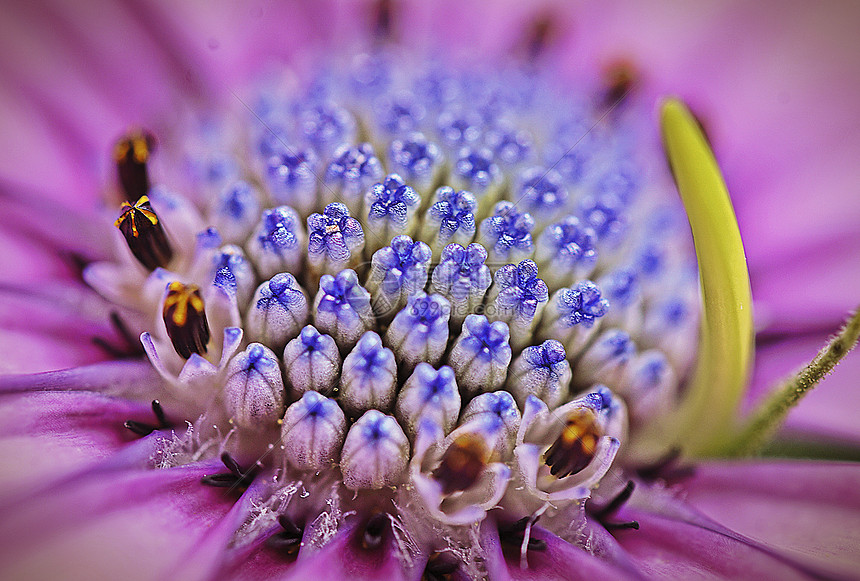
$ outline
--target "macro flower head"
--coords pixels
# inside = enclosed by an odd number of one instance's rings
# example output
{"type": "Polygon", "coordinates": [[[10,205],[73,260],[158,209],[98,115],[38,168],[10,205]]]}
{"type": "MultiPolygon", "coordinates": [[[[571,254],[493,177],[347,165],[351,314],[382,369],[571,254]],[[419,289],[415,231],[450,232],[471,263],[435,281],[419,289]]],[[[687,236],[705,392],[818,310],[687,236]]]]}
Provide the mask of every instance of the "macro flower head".
{"type": "MultiPolygon", "coordinates": [[[[11,112],[22,102],[49,123],[50,157],[18,147],[0,198],[9,282],[4,284],[2,396],[9,421],[0,434],[9,475],[0,502],[0,572],[7,578],[351,578],[434,579],[723,577],[728,578],[846,578],[857,574],[858,471],[856,460],[857,428],[842,410],[799,403],[856,344],[860,329],[856,300],[857,264],[842,250],[858,240],[858,207],[850,191],[827,191],[803,220],[769,194],[787,186],[764,167],[789,152],[782,135],[749,133],[740,96],[748,93],[722,78],[743,70],[726,42],[707,36],[745,30],[735,18],[763,21],[756,8],[603,6],[544,3],[431,5],[383,2],[233,7],[149,4],[15,7],[15,26],[39,31],[37,48],[65,47],[77,70],[53,84],[42,75],[62,65],[58,57],[9,63],[11,112]],[[768,388],[806,342],[816,342],[804,368],[768,388]],[[685,42],[725,56],[679,58],[685,42]],[[119,66],[107,53],[130,44],[133,66],[119,66]],[[779,455],[822,456],[822,460],[774,460],[779,455]],[[800,447],[800,435],[829,438],[800,447]]],[[[822,51],[851,73],[833,85],[851,95],[859,78],[835,49],[822,51]]],[[[804,157],[778,161],[825,171],[851,166],[804,157]]],[[[21,137],[41,145],[40,124],[26,116],[21,137]]],[[[843,26],[833,15],[816,24],[842,42],[843,26]]],[[[761,50],[780,48],[784,39],[763,34],[761,50]]],[[[790,84],[785,99],[811,99],[790,84]]],[[[18,32],[9,47],[35,46],[18,32]]],[[[833,381],[835,398],[856,397],[833,381]]],[[[779,15],[790,31],[799,26],[792,16],[779,15]]],[[[838,118],[857,122],[854,108],[838,118]]]]}

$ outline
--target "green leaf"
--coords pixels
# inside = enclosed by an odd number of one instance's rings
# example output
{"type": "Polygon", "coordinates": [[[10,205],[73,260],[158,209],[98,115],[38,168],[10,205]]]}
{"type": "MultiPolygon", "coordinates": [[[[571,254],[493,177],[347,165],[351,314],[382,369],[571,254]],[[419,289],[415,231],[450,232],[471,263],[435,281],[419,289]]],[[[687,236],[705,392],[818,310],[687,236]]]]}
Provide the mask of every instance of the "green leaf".
{"type": "Polygon", "coordinates": [[[741,237],[729,195],[714,156],[698,122],[683,103],[676,99],[669,99],[662,104],[661,121],[664,147],[691,226],[698,261],[703,302],[701,329],[696,368],[678,412],[671,417],[672,424],[665,427],[675,432],[669,438],[681,448],[686,456],[706,456],[720,453],[735,424],[737,409],[744,392],[753,358],[753,326],[749,277],[741,237]]]}

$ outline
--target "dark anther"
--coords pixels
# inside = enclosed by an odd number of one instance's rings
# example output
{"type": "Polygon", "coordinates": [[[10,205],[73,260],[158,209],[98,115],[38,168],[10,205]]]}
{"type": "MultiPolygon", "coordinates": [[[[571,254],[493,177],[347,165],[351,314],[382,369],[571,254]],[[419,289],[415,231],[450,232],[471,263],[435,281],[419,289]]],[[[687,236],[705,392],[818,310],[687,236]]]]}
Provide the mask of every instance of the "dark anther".
{"type": "Polygon", "coordinates": [[[676,480],[691,476],[695,469],[693,466],[677,466],[681,456],[681,452],[680,448],[673,448],[662,457],[652,464],[637,469],[637,474],[643,481],[652,482],[658,479],[669,480],[676,480]]]}
{"type": "Polygon", "coordinates": [[[436,551],[430,555],[422,576],[422,581],[448,581],[459,568],[460,564],[459,560],[449,551],[436,551]]]}
{"type": "Polygon", "coordinates": [[[162,407],[158,400],[153,400],[151,405],[153,413],[156,419],[156,426],[133,420],[128,420],[123,425],[132,432],[141,436],[146,436],[157,429],[161,429],[169,427],[166,416],[162,407]]]}
{"type": "Polygon", "coordinates": [[[155,140],[153,135],[145,131],[139,130],[130,133],[119,140],[114,147],[114,160],[117,166],[119,182],[128,200],[135,200],[147,194],[151,186],[148,174],[147,165],[149,158],[155,147],[155,140]]]}
{"type": "Polygon", "coordinates": [[[148,196],[142,195],[133,205],[129,202],[124,202],[121,207],[121,213],[115,224],[124,237],[130,250],[137,260],[146,268],[151,271],[159,267],[166,267],[173,256],[173,251],[159,218],[151,206],[148,196]]]}
{"type": "Polygon", "coordinates": [[[229,453],[225,452],[221,456],[221,460],[230,472],[211,475],[206,475],[201,478],[201,484],[215,487],[235,489],[245,489],[251,484],[256,474],[256,470],[254,466],[244,472],[234,458],[229,453]]]}
{"type": "Polygon", "coordinates": [[[206,353],[210,337],[210,333],[203,300],[198,287],[194,285],[185,285],[179,282],[172,282],[168,287],[163,309],[163,318],[167,332],[176,351],[183,359],[188,359],[194,353],[201,354],[206,353]]]}
{"type": "Polygon", "coordinates": [[[278,521],[283,530],[269,537],[266,541],[266,545],[273,549],[291,556],[296,554],[300,547],[303,535],[303,529],[294,523],[290,518],[285,515],[278,515],[278,521]]]}
{"type": "Polygon", "coordinates": [[[116,311],[112,311],[109,316],[111,324],[121,338],[121,344],[116,345],[101,337],[94,337],[91,339],[92,343],[102,348],[110,355],[116,359],[122,359],[139,357],[144,353],[139,339],[132,333],[121,317],[116,311]]]}
{"type": "Polygon", "coordinates": [[[632,481],[628,481],[623,489],[607,504],[593,513],[593,517],[599,521],[607,530],[631,529],[638,530],[640,524],[636,521],[617,522],[605,520],[621,508],[631,497],[635,489],[635,483],[632,481]]]}
{"type": "Polygon", "coordinates": [[[376,549],[381,545],[386,533],[390,527],[390,519],[386,513],[377,513],[368,520],[364,527],[364,531],[362,537],[361,542],[363,549],[376,549]]]}
{"type": "Polygon", "coordinates": [[[559,478],[563,478],[581,471],[590,463],[594,456],[600,435],[594,412],[587,409],[582,409],[570,414],[560,435],[544,455],[544,462],[550,469],[550,474],[559,478]]]}
{"type": "Polygon", "coordinates": [[[626,61],[617,61],[606,68],[604,76],[605,80],[604,82],[603,101],[605,106],[613,108],[625,100],[632,90],[638,80],[636,70],[630,62],[626,61]]]}
{"type": "Polygon", "coordinates": [[[476,482],[487,463],[490,452],[487,448],[482,438],[474,434],[465,433],[454,440],[445,452],[438,467],[433,470],[432,476],[443,485],[443,494],[447,495],[470,488],[476,482]]]}
{"type": "Polygon", "coordinates": [[[533,62],[538,59],[555,40],[559,35],[558,15],[547,11],[536,16],[526,30],[522,38],[518,52],[529,62],[533,62]]]}
{"type": "Polygon", "coordinates": [[[377,39],[382,40],[388,40],[392,39],[393,35],[394,13],[395,9],[393,0],[377,0],[374,6],[374,32],[377,39]]]}
{"type": "MultiPolygon", "coordinates": [[[[500,541],[506,544],[521,547],[523,540],[525,536],[525,532],[531,518],[528,516],[520,519],[511,524],[498,529],[500,541]]],[[[545,540],[530,537],[528,541],[527,550],[532,551],[545,551],[547,547],[545,540]]],[[[532,525],[536,523],[538,519],[532,521],[532,525]]]]}

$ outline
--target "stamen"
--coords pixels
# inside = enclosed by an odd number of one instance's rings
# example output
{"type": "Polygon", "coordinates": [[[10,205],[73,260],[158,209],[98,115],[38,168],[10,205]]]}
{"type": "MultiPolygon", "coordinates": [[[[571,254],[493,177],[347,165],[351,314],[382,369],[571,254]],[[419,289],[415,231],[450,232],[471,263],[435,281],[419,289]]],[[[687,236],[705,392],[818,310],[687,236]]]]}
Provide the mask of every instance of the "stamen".
{"type": "Polygon", "coordinates": [[[570,359],[575,358],[598,329],[598,324],[609,308],[608,300],[602,298],[600,289],[592,281],[582,281],[573,287],[560,289],[553,294],[549,301],[540,326],[540,336],[544,339],[556,339],[563,343],[570,359]]]}
{"type": "Polygon", "coordinates": [[[460,189],[465,189],[474,193],[479,202],[479,211],[483,214],[498,198],[498,194],[503,182],[503,178],[499,167],[495,162],[493,152],[486,147],[474,148],[466,146],[459,150],[455,161],[451,178],[453,183],[460,189]]]}
{"type": "Polygon", "coordinates": [[[275,208],[263,211],[261,219],[247,245],[249,255],[253,260],[260,277],[266,278],[271,277],[281,272],[300,272],[304,248],[305,233],[296,211],[288,206],[280,206],[275,208]]]}
{"type": "Polygon", "coordinates": [[[113,154],[117,167],[118,176],[122,190],[128,201],[135,200],[147,195],[151,186],[147,168],[149,158],[155,147],[155,139],[152,134],[144,130],[138,130],[130,133],[119,140],[115,146],[113,154]]]}
{"type": "Polygon", "coordinates": [[[466,146],[473,146],[482,135],[483,120],[476,112],[469,110],[449,110],[441,112],[437,120],[437,131],[442,141],[449,150],[455,152],[466,146]]]}
{"type": "Polygon", "coordinates": [[[535,260],[548,287],[553,291],[588,277],[592,272],[597,262],[597,252],[595,248],[597,235],[591,228],[581,224],[576,216],[570,215],[560,222],[550,225],[540,234],[535,247],[535,260]]]}
{"type": "Polygon", "coordinates": [[[563,182],[562,176],[554,170],[538,166],[527,169],[518,177],[518,187],[513,191],[512,195],[517,205],[534,218],[536,226],[539,231],[546,225],[559,217],[567,205],[569,194],[563,182]]]}
{"type": "Polygon", "coordinates": [[[520,129],[503,122],[499,122],[485,132],[484,142],[493,154],[498,163],[506,169],[514,169],[534,158],[534,139],[530,132],[524,129],[520,129]]]}
{"type": "Polygon", "coordinates": [[[315,285],[322,274],[336,274],[345,268],[355,267],[361,261],[361,253],[365,243],[365,237],[360,222],[351,216],[345,204],[333,203],[326,206],[323,214],[316,213],[307,218],[308,232],[308,264],[310,268],[312,281],[315,285]]]}
{"type": "Polygon", "coordinates": [[[404,138],[393,139],[389,147],[389,157],[390,171],[403,176],[422,194],[427,195],[434,184],[442,168],[443,156],[439,148],[435,143],[431,142],[421,133],[415,132],[404,138]]]}
{"type": "Polygon", "coordinates": [[[346,109],[331,102],[324,102],[301,108],[297,116],[297,125],[303,139],[314,147],[315,152],[327,159],[338,145],[344,143],[350,143],[355,141],[356,123],[351,113],[346,109]]]}
{"type": "Polygon", "coordinates": [[[570,412],[566,419],[565,426],[560,435],[544,455],[544,462],[550,469],[551,475],[561,479],[579,472],[589,465],[595,454],[598,442],[602,434],[602,430],[599,426],[596,412],[588,408],[579,408],[570,412]]]}
{"type": "Polygon", "coordinates": [[[433,470],[432,476],[442,484],[442,491],[444,495],[449,495],[455,492],[466,490],[474,485],[490,459],[490,451],[487,447],[482,437],[472,433],[464,433],[455,439],[449,446],[443,455],[438,467],[433,470]]]}
{"type": "Polygon", "coordinates": [[[124,427],[136,434],[142,436],[146,436],[156,430],[169,427],[166,416],[162,407],[158,400],[153,400],[151,404],[153,413],[156,419],[156,425],[154,426],[133,420],[124,421],[124,427]]]}
{"type": "Polygon", "coordinates": [[[228,469],[229,473],[220,473],[212,475],[204,475],[201,479],[201,483],[205,485],[215,487],[241,491],[247,488],[252,483],[257,471],[257,466],[254,465],[246,471],[242,469],[235,459],[227,452],[221,453],[221,460],[228,469]]]}
{"type": "MultiPolygon", "coordinates": [[[[500,541],[505,544],[520,548],[524,541],[527,529],[536,522],[537,519],[532,520],[532,516],[526,516],[507,526],[500,526],[498,529],[500,541]]],[[[529,536],[528,542],[526,547],[527,551],[545,551],[547,547],[545,540],[533,538],[529,536]]]]}
{"type": "Polygon", "coordinates": [[[597,337],[577,362],[574,371],[574,383],[579,386],[586,386],[600,383],[615,387],[623,384],[624,373],[628,364],[636,355],[636,347],[628,333],[619,329],[609,329],[597,337]]]}
{"type": "Polygon", "coordinates": [[[532,260],[524,260],[517,265],[509,264],[499,268],[494,277],[494,283],[487,296],[487,314],[490,320],[506,322],[510,329],[510,342],[512,350],[519,351],[532,340],[532,331],[540,317],[548,298],[548,290],[546,284],[539,278],[537,265],[532,260]]]}
{"type": "Polygon", "coordinates": [[[320,189],[320,204],[324,205],[337,201],[341,201],[348,207],[351,214],[356,215],[363,215],[364,193],[375,183],[382,179],[385,174],[381,163],[376,155],[372,145],[365,142],[356,146],[342,145],[334,152],[332,160],[327,167],[324,179],[324,187],[320,189]]]}
{"type": "Polygon", "coordinates": [[[174,281],[168,285],[163,308],[163,318],[168,335],[176,351],[182,358],[187,359],[193,354],[205,354],[210,337],[210,332],[204,306],[204,302],[199,289],[195,284],[187,285],[174,281]]]}
{"type": "Polygon", "coordinates": [[[318,159],[315,153],[309,149],[298,149],[286,148],[278,142],[275,146],[280,146],[281,150],[268,159],[265,174],[272,198],[278,203],[287,204],[296,210],[300,215],[305,216],[311,213],[316,206],[316,175],[318,159]]]}
{"type": "Polygon", "coordinates": [[[215,209],[212,216],[213,224],[220,234],[225,242],[238,244],[242,244],[247,240],[258,220],[260,213],[260,204],[261,194],[255,187],[242,179],[234,182],[220,192],[215,203],[215,209]]]}
{"type": "Polygon", "coordinates": [[[222,247],[213,258],[213,284],[223,289],[229,293],[234,293],[239,308],[243,313],[249,304],[256,287],[256,276],[252,266],[241,247],[233,244],[222,247]]]}
{"type": "Polygon", "coordinates": [[[391,135],[403,135],[416,130],[419,128],[426,114],[426,108],[416,99],[415,95],[408,91],[401,91],[394,93],[384,93],[375,100],[373,106],[377,126],[391,135]]]}
{"type": "Polygon", "coordinates": [[[300,549],[303,536],[303,528],[296,524],[287,516],[282,514],[278,516],[278,522],[283,530],[270,536],[266,541],[266,546],[290,556],[296,555],[300,549]]]}
{"type": "Polygon", "coordinates": [[[290,340],[299,334],[300,330],[308,322],[309,310],[308,299],[304,291],[298,284],[294,276],[288,273],[278,273],[271,280],[261,284],[257,289],[247,315],[245,329],[249,340],[261,342],[279,351],[290,340]]]}
{"type": "Polygon", "coordinates": [[[430,295],[420,292],[409,297],[407,306],[396,315],[385,336],[385,342],[394,352],[402,371],[411,372],[419,362],[427,362],[434,366],[440,361],[447,345],[449,330],[450,304],[443,296],[436,294],[430,295]]]}
{"type": "Polygon", "coordinates": [[[433,257],[438,259],[444,247],[451,243],[466,245],[473,239],[476,231],[475,213],[477,209],[477,202],[473,194],[464,190],[458,192],[446,185],[437,189],[435,195],[435,201],[425,214],[422,232],[422,238],[428,242],[433,250],[433,257]]]}
{"type": "Polygon", "coordinates": [[[121,214],[115,223],[125,239],[131,252],[144,267],[151,271],[159,267],[166,267],[170,262],[173,256],[173,251],[162,225],[151,205],[148,195],[142,195],[133,205],[128,202],[123,202],[121,209],[121,214]]]}
{"type": "Polygon", "coordinates": [[[390,320],[407,303],[408,297],[424,289],[427,283],[429,266],[432,255],[430,248],[424,242],[414,241],[407,235],[393,237],[390,245],[382,248],[372,255],[371,268],[367,283],[367,288],[373,296],[373,309],[378,318],[384,321],[390,320]]]}

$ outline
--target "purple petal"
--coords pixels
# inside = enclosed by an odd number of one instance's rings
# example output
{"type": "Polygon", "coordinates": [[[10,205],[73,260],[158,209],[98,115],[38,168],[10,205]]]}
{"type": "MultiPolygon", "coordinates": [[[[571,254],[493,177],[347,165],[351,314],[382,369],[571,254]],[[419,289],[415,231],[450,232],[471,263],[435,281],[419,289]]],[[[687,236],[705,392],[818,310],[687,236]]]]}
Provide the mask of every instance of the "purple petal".
{"type": "Polygon", "coordinates": [[[0,528],[0,543],[4,547],[0,559],[0,575],[4,578],[54,578],[60,570],[65,578],[98,579],[144,579],[165,578],[170,567],[228,512],[234,500],[222,490],[204,486],[199,482],[202,476],[224,468],[213,462],[163,470],[145,470],[125,471],[75,481],[49,497],[45,496],[4,509],[4,518],[0,528]],[[98,555],[91,553],[94,547],[98,547],[98,555]],[[80,558],[84,554],[95,558],[80,558]]]}
{"type": "Polygon", "coordinates": [[[685,500],[705,515],[782,555],[831,575],[853,577],[860,562],[860,464],[801,461],[772,461],[762,462],[711,463],[699,466],[693,477],[683,482],[685,500]]]}

